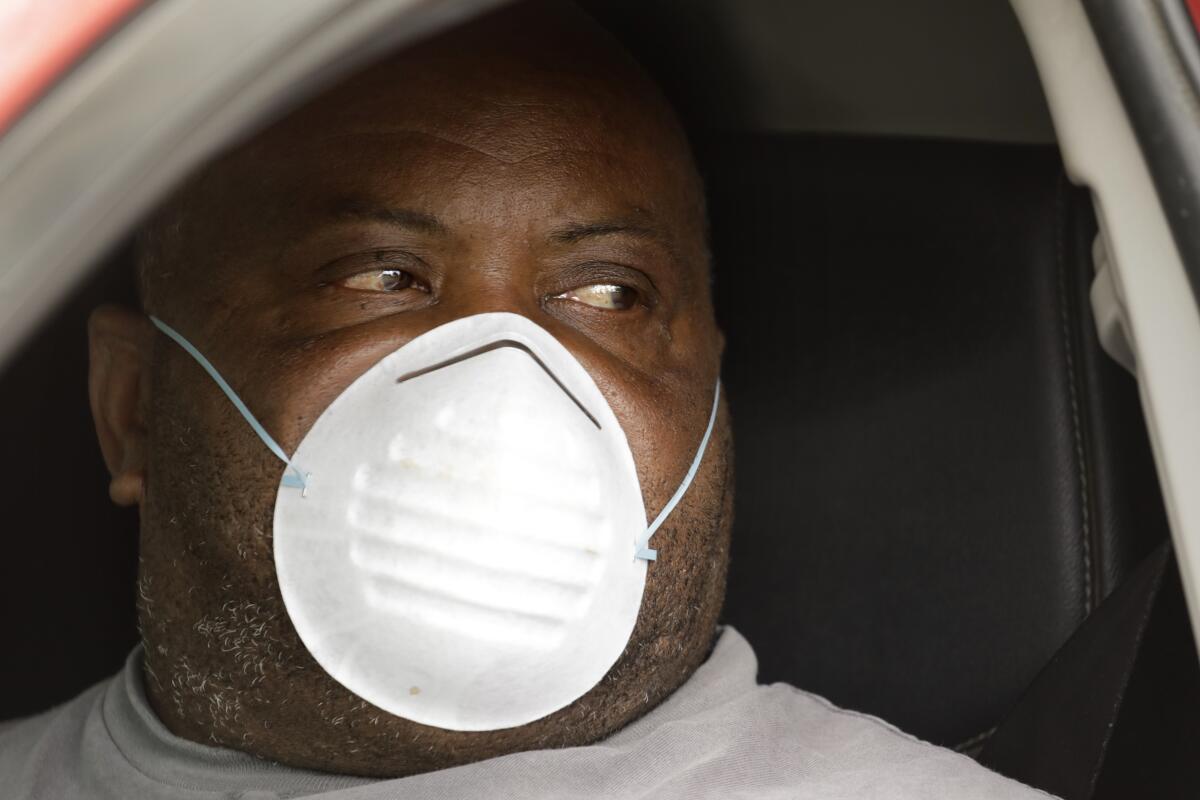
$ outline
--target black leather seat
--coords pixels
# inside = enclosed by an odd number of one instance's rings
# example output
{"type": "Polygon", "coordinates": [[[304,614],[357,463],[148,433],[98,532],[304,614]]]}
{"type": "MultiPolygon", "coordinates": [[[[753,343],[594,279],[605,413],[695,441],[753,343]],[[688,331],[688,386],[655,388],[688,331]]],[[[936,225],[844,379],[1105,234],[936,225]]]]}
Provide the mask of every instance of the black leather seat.
{"type": "Polygon", "coordinates": [[[1094,227],[1088,197],[1066,185],[1055,149],[1024,146],[748,135],[721,138],[702,147],[710,188],[719,309],[729,340],[724,372],[734,416],[738,463],[733,560],[725,618],[745,633],[759,654],[761,681],[783,680],[880,716],[925,739],[949,746],[977,747],[1086,615],[1167,532],[1133,380],[1100,352],[1087,301],[1094,227]]]}
{"type": "MultiPolygon", "coordinates": [[[[783,680],[885,718],[925,739],[949,745],[978,745],[1087,614],[1166,533],[1132,380],[1098,351],[1086,301],[1092,220],[1086,198],[1065,185],[1055,151],[1043,148],[929,142],[744,135],[711,138],[700,147],[711,196],[718,308],[729,341],[724,375],[735,418],[738,464],[735,540],[726,617],[756,645],[764,681],[783,680]]],[[[133,610],[137,517],[110,506],[86,404],[84,322],[88,308],[105,297],[131,300],[128,255],[120,252],[106,271],[80,292],[0,379],[0,433],[5,443],[9,546],[0,577],[7,652],[21,655],[0,660],[0,718],[30,713],[64,699],[115,669],[136,638],[133,610]]]]}

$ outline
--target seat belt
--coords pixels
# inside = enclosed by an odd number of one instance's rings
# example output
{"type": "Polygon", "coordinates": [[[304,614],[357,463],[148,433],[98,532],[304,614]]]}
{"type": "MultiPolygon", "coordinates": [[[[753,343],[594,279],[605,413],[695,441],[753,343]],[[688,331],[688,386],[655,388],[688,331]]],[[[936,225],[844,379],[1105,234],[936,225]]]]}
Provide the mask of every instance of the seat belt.
{"type": "Polygon", "coordinates": [[[1200,666],[1171,545],[1165,541],[1140,563],[1127,579],[1090,615],[1041,672],[989,740],[978,760],[993,770],[1069,800],[1106,800],[1110,798],[1147,797],[1164,798],[1200,796],[1200,760],[1194,753],[1200,730],[1200,666]]]}

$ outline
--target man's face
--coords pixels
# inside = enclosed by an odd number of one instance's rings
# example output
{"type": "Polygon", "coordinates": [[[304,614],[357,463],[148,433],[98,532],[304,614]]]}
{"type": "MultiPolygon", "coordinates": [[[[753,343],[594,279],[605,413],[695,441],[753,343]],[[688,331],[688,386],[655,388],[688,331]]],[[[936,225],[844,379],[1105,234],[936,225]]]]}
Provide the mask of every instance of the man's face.
{"type": "MultiPolygon", "coordinates": [[[[421,334],[454,319],[493,310],[523,314],[558,338],[592,375],[626,432],[651,517],[682,480],[707,421],[723,343],[712,316],[701,191],[684,142],[668,113],[635,71],[581,32],[526,50],[504,42],[504,17],[449,35],[369,70],[302,109],[207,170],[178,200],[170,248],[146,277],[148,309],[182,331],[216,366],[289,453],[333,399],[378,360],[421,334]]],[[[339,772],[382,775],[414,773],[522,749],[585,743],[621,727],[673,691],[706,656],[723,593],[732,475],[725,414],[693,488],[654,540],[660,558],[649,567],[642,611],[626,652],[601,685],[564,710],[521,728],[489,733],[459,733],[422,727],[369,706],[327,676],[302,646],[283,609],[273,569],[271,520],[281,465],[251,432],[210,379],[181,350],[160,337],[154,344],[147,405],[139,613],[146,647],[147,689],[156,710],[174,732],[288,763],[339,772]]]]}

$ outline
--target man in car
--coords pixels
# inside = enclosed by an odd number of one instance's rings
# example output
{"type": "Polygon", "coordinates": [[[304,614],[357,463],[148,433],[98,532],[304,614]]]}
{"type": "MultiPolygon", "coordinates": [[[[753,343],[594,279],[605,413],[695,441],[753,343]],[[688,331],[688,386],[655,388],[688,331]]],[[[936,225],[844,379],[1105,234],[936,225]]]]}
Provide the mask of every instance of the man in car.
{"type": "MultiPolygon", "coordinates": [[[[193,176],[145,227],[138,267],[143,310],[101,308],[91,321],[91,402],[115,502],[141,508],[141,555],[137,597],[142,644],[121,673],[54,711],[0,728],[0,772],[6,797],[768,797],[1027,797],[1035,793],[951,753],[786,685],[758,686],[754,652],[733,628],[719,628],[732,515],[733,462],[728,407],[714,400],[723,342],[713,317],[704,195],[681,127],[652,84],[603,32],[572,8],[537,3],[495,13],[377,64],[296,111],[193,176]],[[367,701],[335,663],[317,657],[277,569],[280,505],[307,485],[281,488],[279,456],[290,461],[327,410],[376,364],[423,335],[497,311],[519,316],[562,345],[594,382],[624,433],[648,522],[678,498],[643,558],[644,590],[626,643],[602,678],[561,708],[516,725],[431,725],[367,701]]],[[[545,475],[527,492],[557,492],[556,475],[545,475]]],[[[504,710],[512,704],[502,680],[495,698],[504,710]]],[[[465,385],[463,394],[487,393],[488,385],[465,385]]]]}

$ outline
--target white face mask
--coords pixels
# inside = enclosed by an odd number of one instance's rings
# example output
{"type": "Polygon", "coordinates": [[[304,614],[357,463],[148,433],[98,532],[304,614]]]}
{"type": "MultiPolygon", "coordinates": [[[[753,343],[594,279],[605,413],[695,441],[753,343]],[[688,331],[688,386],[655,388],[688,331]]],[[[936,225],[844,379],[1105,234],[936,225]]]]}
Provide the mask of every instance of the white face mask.
{"type": "Polygon", "coordinates": [[[567,706],[595,686],[623,652],[636,622],[644,588],[650,537],[686,491],[699,466],[715,420],[720,388],[695,459],[677,492],[649,528],[631,450],[616,417],[586,370],[554,337],[524,316],[489,312],[457,320],[423,334],[378,362],[343,391],[318,418],[290,460],[211,366],[183,337],[155,318],[154,323],[198,359],[276,455],[287,463],[276,498],[274,522],[275,567],[286,609],[301,639],[323,669],[348,689],[385,711],[420,723],[452,730],[494,730],[526,724],[567,706]]]}

